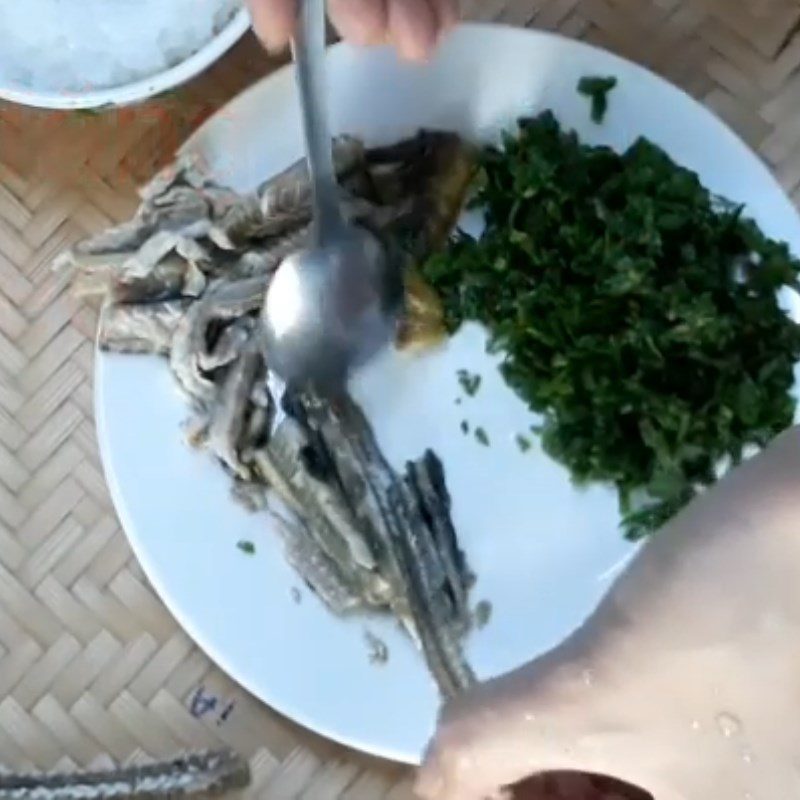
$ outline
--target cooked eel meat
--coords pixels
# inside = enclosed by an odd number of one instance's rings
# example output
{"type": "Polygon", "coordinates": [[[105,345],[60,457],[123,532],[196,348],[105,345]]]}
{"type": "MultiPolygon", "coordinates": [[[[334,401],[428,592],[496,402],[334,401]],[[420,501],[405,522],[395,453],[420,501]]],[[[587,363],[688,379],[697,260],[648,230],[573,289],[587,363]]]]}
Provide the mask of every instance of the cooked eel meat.
{"type": "MultiPolygon", "coordinates": [[[[325,604],[337,615],[364,610],[392,612],[419,646],[442,693],[452,697],[475,680],[461,646],[474,617],[469,606],[470,573],[453,525],[443,465],[431,450],[398,472],[388,463],[363,412],[347,393],[334,398],[284,388],[269,376],[259,318],[271,276],[286,255],[306,243],[311,213],[309,180],[304,162],[296,163],[249,194],[239,194],[211,179],[192,156],[183,156],[141,191],[142,204],[132,220],[82,242],[58,260],[58,267],[75,269],[76,292],[102,299],[99,347],[119,353],[148,353],[165,357],[193,412],[186,439],[211,453],[233,478],[233,495],[251,508],[273,515],[288,561],[325,604]]],[[[351,136],[333,142],[344,212],[379,235],[407,288],[406,316],[398,338],[401,344],[435,341],[442,326],[441,311],[414,271],[414,265],[446,240],[458,214],[472,170],[472,150],[453,134],[426,131],[393,146],[369,149],[351,136]]]]}

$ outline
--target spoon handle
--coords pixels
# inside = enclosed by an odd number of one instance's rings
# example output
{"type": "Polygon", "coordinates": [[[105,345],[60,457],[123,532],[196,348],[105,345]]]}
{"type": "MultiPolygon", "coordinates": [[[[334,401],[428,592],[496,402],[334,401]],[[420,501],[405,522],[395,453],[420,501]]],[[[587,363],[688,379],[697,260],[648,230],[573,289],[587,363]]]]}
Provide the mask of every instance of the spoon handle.
{"type": "Polygon", "coordinates": [[[299,0],[298,26],[292,45],[296,69],[296,78],[299,91],[307,157],[312,185],[314,217],[317,241],[321,245],[330,232],[341,226],[342,220],[332,154],[332,144],[328,118],[327,97],[327,86],[325,78],[326,22],[325,0],[299,0]]]}

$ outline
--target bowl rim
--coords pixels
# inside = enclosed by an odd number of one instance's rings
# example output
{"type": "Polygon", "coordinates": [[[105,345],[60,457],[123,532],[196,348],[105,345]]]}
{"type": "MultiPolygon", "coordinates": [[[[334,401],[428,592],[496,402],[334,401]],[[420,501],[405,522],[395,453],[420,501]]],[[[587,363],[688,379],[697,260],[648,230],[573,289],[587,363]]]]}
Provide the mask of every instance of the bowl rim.
{"type": "Polygon", "coordinates": [[[174,88],[195,77],[225,54],[250,28],[250,17],[246,8],[240,8],[214,36],[186,59],[164,70],[126,84],[84,92],[40,91],[35,89],[17,88],[0,85],[0,99],[32,107],[56,110],[103,110],[137,103],[174,88]]]}

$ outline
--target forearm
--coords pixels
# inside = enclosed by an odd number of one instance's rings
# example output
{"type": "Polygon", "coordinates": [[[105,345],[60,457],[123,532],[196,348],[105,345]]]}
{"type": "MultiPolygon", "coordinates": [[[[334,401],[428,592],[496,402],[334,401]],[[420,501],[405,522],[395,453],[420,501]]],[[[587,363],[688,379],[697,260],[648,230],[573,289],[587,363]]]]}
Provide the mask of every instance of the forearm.
{"type": "Polygon", "coordinates": [[[585,626],[553,653],[484,686],[458,711],[474,725],[487,770],[523,775],[543,770],[562,769],[608,772],[644,786],[659,800],[676,795],[686,800],[742,796],[742,787],[770,781],[787,791],[762,796],[772,799],[792,796],[790,777],[780,766],[796,761],[800,727],[792,712],[800,692],[800,469],[800,434],[794,430],[775,443],[767,454],[742,466],[663,529],[640,555],[585,626]]]}

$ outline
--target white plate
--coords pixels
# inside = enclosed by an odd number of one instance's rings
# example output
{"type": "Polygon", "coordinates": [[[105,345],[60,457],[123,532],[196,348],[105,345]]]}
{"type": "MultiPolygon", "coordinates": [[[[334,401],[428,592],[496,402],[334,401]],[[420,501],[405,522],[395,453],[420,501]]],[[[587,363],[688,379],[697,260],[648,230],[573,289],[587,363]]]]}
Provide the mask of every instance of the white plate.
{"type": "MultiPolygon", "coordinates": [[[[183,626],[223,669],[271,706],[316,731],[361,750],[409,762],[418,760],[435,721],[439,700],[419,655],[389,621],[337,621],[308,592],[297,606],[290,591],[301,584],[281,557],[280,545],[265,515],[249,515],[229,500],[229,480],[211,460],[184,447],[178,429],[186,411],[165,364],[150,358],[103,356],[97,362],[97,415],[103,458],[118,511],[135,550],[156,589],[183,626]],[[365,626],[389,643],[390,662],[381,668],[370,665],[363,634],[365,626]],[[248,557],[235,548],[241,538],[256,542],[257,556],[248,557]]],[[[386,453],[397,466],[432,446],[444,460],[459,534],[479,579],[473,598],[490,600],[495,608],[490,624],[469,642],[469,655],[480,677],[498,674],[551,649],[591,613],[632,549],[620,536],[615,495],[602,487],[575,491],[564,470],[535,449],[523,456],[513,439],[534,421],[521,402],[503,383],[483,347],[484,334],[473,326],[442,351],[419,359],[388,355],[358,380],[355,391],[370,415],[386,453]],[[482,374],[483,384],[477,396],[459,404],[458,368],[482,374]],[[492,442],[487,448],[459,431],[462,418],[484,427],[492,442]]],[[[588,141],[624,148],[642,133],[661,145],[680,162],[698,171],[707,186],[746,205],[768,233],[800,245],[800,225],[794,210],[762,164],[721,122],[683,93],[643,69],[589,46],[549,35],[499,27],[465,26],[448,40],[432,64],[422,67],[399,63],[391,51],[335,47],[328,58],[335,130],[364,136],[370,143],[390,143],[425,126],[440,126],[486,140],[524,114],[550,108],[588,141]],[[588,100],[575,92],[577,80],[588,73],[619,77],[603,127],[590,122],[588,100]]],[[[302,155],[292,72],[282,71],[241,95],[206,125],[186,146],[202,153],[220,179],[247,190],[302,155]]]]}
{"type": "MultiPolygon", "coordinates": [[[[104,109],[133,104],[155,96],[186,83],[221,58],[250,28],[250,15],[244,8],[235,12],[229,21],[208,41],[195,52],[168,68],[121,85],[95,89],[90,88],[80,91],[59,91],[46,86],[30,86],[11,79],[6,73],[15,64],[4,64],[0,52],[0,98],[23,105],[41,108],[73,110],[78,109],[104,109]]],[[[25,0],[8,0],[19,2],[25,0]]]]}

